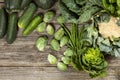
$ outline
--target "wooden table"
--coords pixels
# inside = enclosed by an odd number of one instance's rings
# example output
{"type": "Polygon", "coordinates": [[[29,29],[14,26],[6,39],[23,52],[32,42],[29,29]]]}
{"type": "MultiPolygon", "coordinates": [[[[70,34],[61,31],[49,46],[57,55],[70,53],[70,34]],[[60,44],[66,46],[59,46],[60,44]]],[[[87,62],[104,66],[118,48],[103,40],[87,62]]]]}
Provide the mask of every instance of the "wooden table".
{"type": "MultiPolygon", "coordinates": [[[[45,51],[46,52],[40,52],[36,49],[35,44],[36,39],[42,34],[39,34],[34,31],[31,35],[30,35],[27,37],[23,37],[21,33],[23,31],[21,30],[20,29],[18,36],[18,37],[14,43],[10,45],[5,42],[5,39],[0,40],[0,80],[120,80],[120,58],[110,58],[109,62],[109,66],[107,69],[108,76],[104,78],[96,79],[92,79],[84,72],[83,71],[79,72],[75,71],[74,69],[70,68],[66,71],[65,72],[59,71],[56,67],[56,65],[50,65],[47,60],[47,57],[48,53],[51,53],[51,50],[49,50],[49,45],[47,48],[45,51]]],[[[59,56],[62,52],[61,51],[54,54],[59,56]]],[[[3,5],[3,0],[0,0],[0,5],[3,5]]],[[[52,22],[55,23],[55,21],[52,22]]]]}

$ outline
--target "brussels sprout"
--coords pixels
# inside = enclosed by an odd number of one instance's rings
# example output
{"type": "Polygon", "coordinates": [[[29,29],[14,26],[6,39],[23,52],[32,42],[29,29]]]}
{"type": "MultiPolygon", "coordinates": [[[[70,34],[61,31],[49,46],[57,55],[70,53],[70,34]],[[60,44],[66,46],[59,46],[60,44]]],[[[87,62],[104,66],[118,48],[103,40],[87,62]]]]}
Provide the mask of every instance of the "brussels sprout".
{"type": "Polygon", "coordinates": [[[72,50],[69,48],[67,48],[63,54],[66,56],[72,56],[73,54],[73,50],[72,50]]]}
{"type": "Polygon", "coordinates": [[[36,43],[36,47],[37,47],[39,51],[44,51],[45,48],[47,44],[47,37],[41,37],[37,39],[36,43]]]}
{"type": "Polygon", "coordinates": [[[70,57],[64,56],[60,59],[62,60],[64,64],[70,64],[70,60],[71,61],[70,57]]]}
{"type": "Polygon", "coordinates": [[[51,22],[49,21],[53,20],[54,16],[55,18],[55,13],[53,11],[49,11],[45,13],[43,20],[45,22],[51,22]]]}
{"type": "Polygon", "coordinates": [[[48,55],[48,60],[50,64],[56,64],[58,60],[57,59],[56,57],[51,54],[48,55]]]}
{"type": "Polygon", "coordinates": [[[55,31],[54,27],[50,24],[49,23],[46,29],[46,30],[49,35],[53,35],[55,31]]]}
{"type": "Polygon", "coordinates": [[[58,41],[55,39],[53,39],[50,44],[52,49],[56,51],[59,51],[60,50],[60,46],[58,41]]]}
{"type": "Polygon", "coordinates": [[[61,16],[60,15],[57,19],[57,22],[60,24],[64,23],[65,21],[63,17],[61,16]]]}
{"type": "Polygon", "coordinates": [[[46,28],[46,24],[47,25],[45,22],[41,22],[43,23],[40,23],[36,29],[37,32],[44,32],[46,28]]]}
{"type": "Polygon", "coordinates": [[[55,33],[55,34],[54,36],[56,40],[60,40],[64,35],[64,29],[63,28],[59,28],[55,33]]]}
{"type": "Polygon", "coordinates": [[[63,36],[60,41],[60,47],[62,47],[68,43],[69,39],[67,36],[63,36]]]}
{"type": "Polygon", "coordinates": [[[58,69],[63,71],[67,70],[67,65],[62,62],[58,62],[57,67],[58,69]]]}

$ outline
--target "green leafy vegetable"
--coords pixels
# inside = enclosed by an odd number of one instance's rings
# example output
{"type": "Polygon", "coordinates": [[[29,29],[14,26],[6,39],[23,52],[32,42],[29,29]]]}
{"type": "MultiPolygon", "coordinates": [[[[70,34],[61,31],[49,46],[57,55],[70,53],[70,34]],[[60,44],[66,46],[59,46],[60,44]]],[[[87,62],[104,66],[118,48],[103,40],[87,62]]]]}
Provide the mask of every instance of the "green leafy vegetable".
{"type": "Polygon", "coordinates": [[[102,1],[100,0],[91,0],[93,1],[89,0],[59,0],[59,9],[63,17],[66,22],[75,23],[81,23],[89,21],[92,17],[93,16],[98,12],[100,12],[102,9],[102,1]]]}
{"type": "Polygon", "coordinates": [[[98,77],[98,76],[102,77],[106,75],[105,69],[107,68],[108,64],[105,60],[103,55],[98,48],[93,49],[95,48],[88,48],[87,52],[85,52],[82,56],[82,66],[85,71],[87,71],[92,78],[94,77],[98,77]]]}

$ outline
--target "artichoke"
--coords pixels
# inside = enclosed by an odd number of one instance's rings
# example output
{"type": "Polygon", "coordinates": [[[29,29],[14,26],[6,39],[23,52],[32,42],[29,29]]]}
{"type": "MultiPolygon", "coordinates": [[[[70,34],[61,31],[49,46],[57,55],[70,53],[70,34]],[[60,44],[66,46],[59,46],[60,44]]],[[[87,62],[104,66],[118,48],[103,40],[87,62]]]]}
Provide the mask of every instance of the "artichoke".
{"type": "Polygon", "coordinates": [[[101,77],[106,75],[105,69],[107,68],[108,64],[105,60],[103,55],[100,51],[99,48],[88,48],[86,52],[84,54],[83,53],[81,58],[82,60],[81,61],[83,70],[87,71],[92,78],[95,77],[101,76],[101,77]]]}

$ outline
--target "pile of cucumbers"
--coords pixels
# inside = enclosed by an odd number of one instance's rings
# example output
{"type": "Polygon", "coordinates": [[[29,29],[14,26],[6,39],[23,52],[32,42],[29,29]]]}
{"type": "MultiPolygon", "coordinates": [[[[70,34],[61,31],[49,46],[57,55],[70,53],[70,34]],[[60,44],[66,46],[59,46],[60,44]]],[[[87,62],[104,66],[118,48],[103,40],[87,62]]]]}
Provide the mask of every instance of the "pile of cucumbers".
{"type": "MultiPolygon", "coordinates": [[[[0,39],[4,38],[4,36],[8,44],[10,44],[14,42],[17,37],[18,30],[19,28],[23,28],[24,29],[23,31],[23,35],[26,36],[30,34],[43,20],[43,15],[41,14],[40,13],[35,15],[35,13],[37,9],[37,5],[36,5],[34,0],[4,0],[4,7],[3,5],[0,9],[0,39]],[[19,17],[20,10],[21,11],[24,10],[21,16],[19,17]]],[[[46,9],[51,8],[52,4],[51,6],[46,9]]]]}

